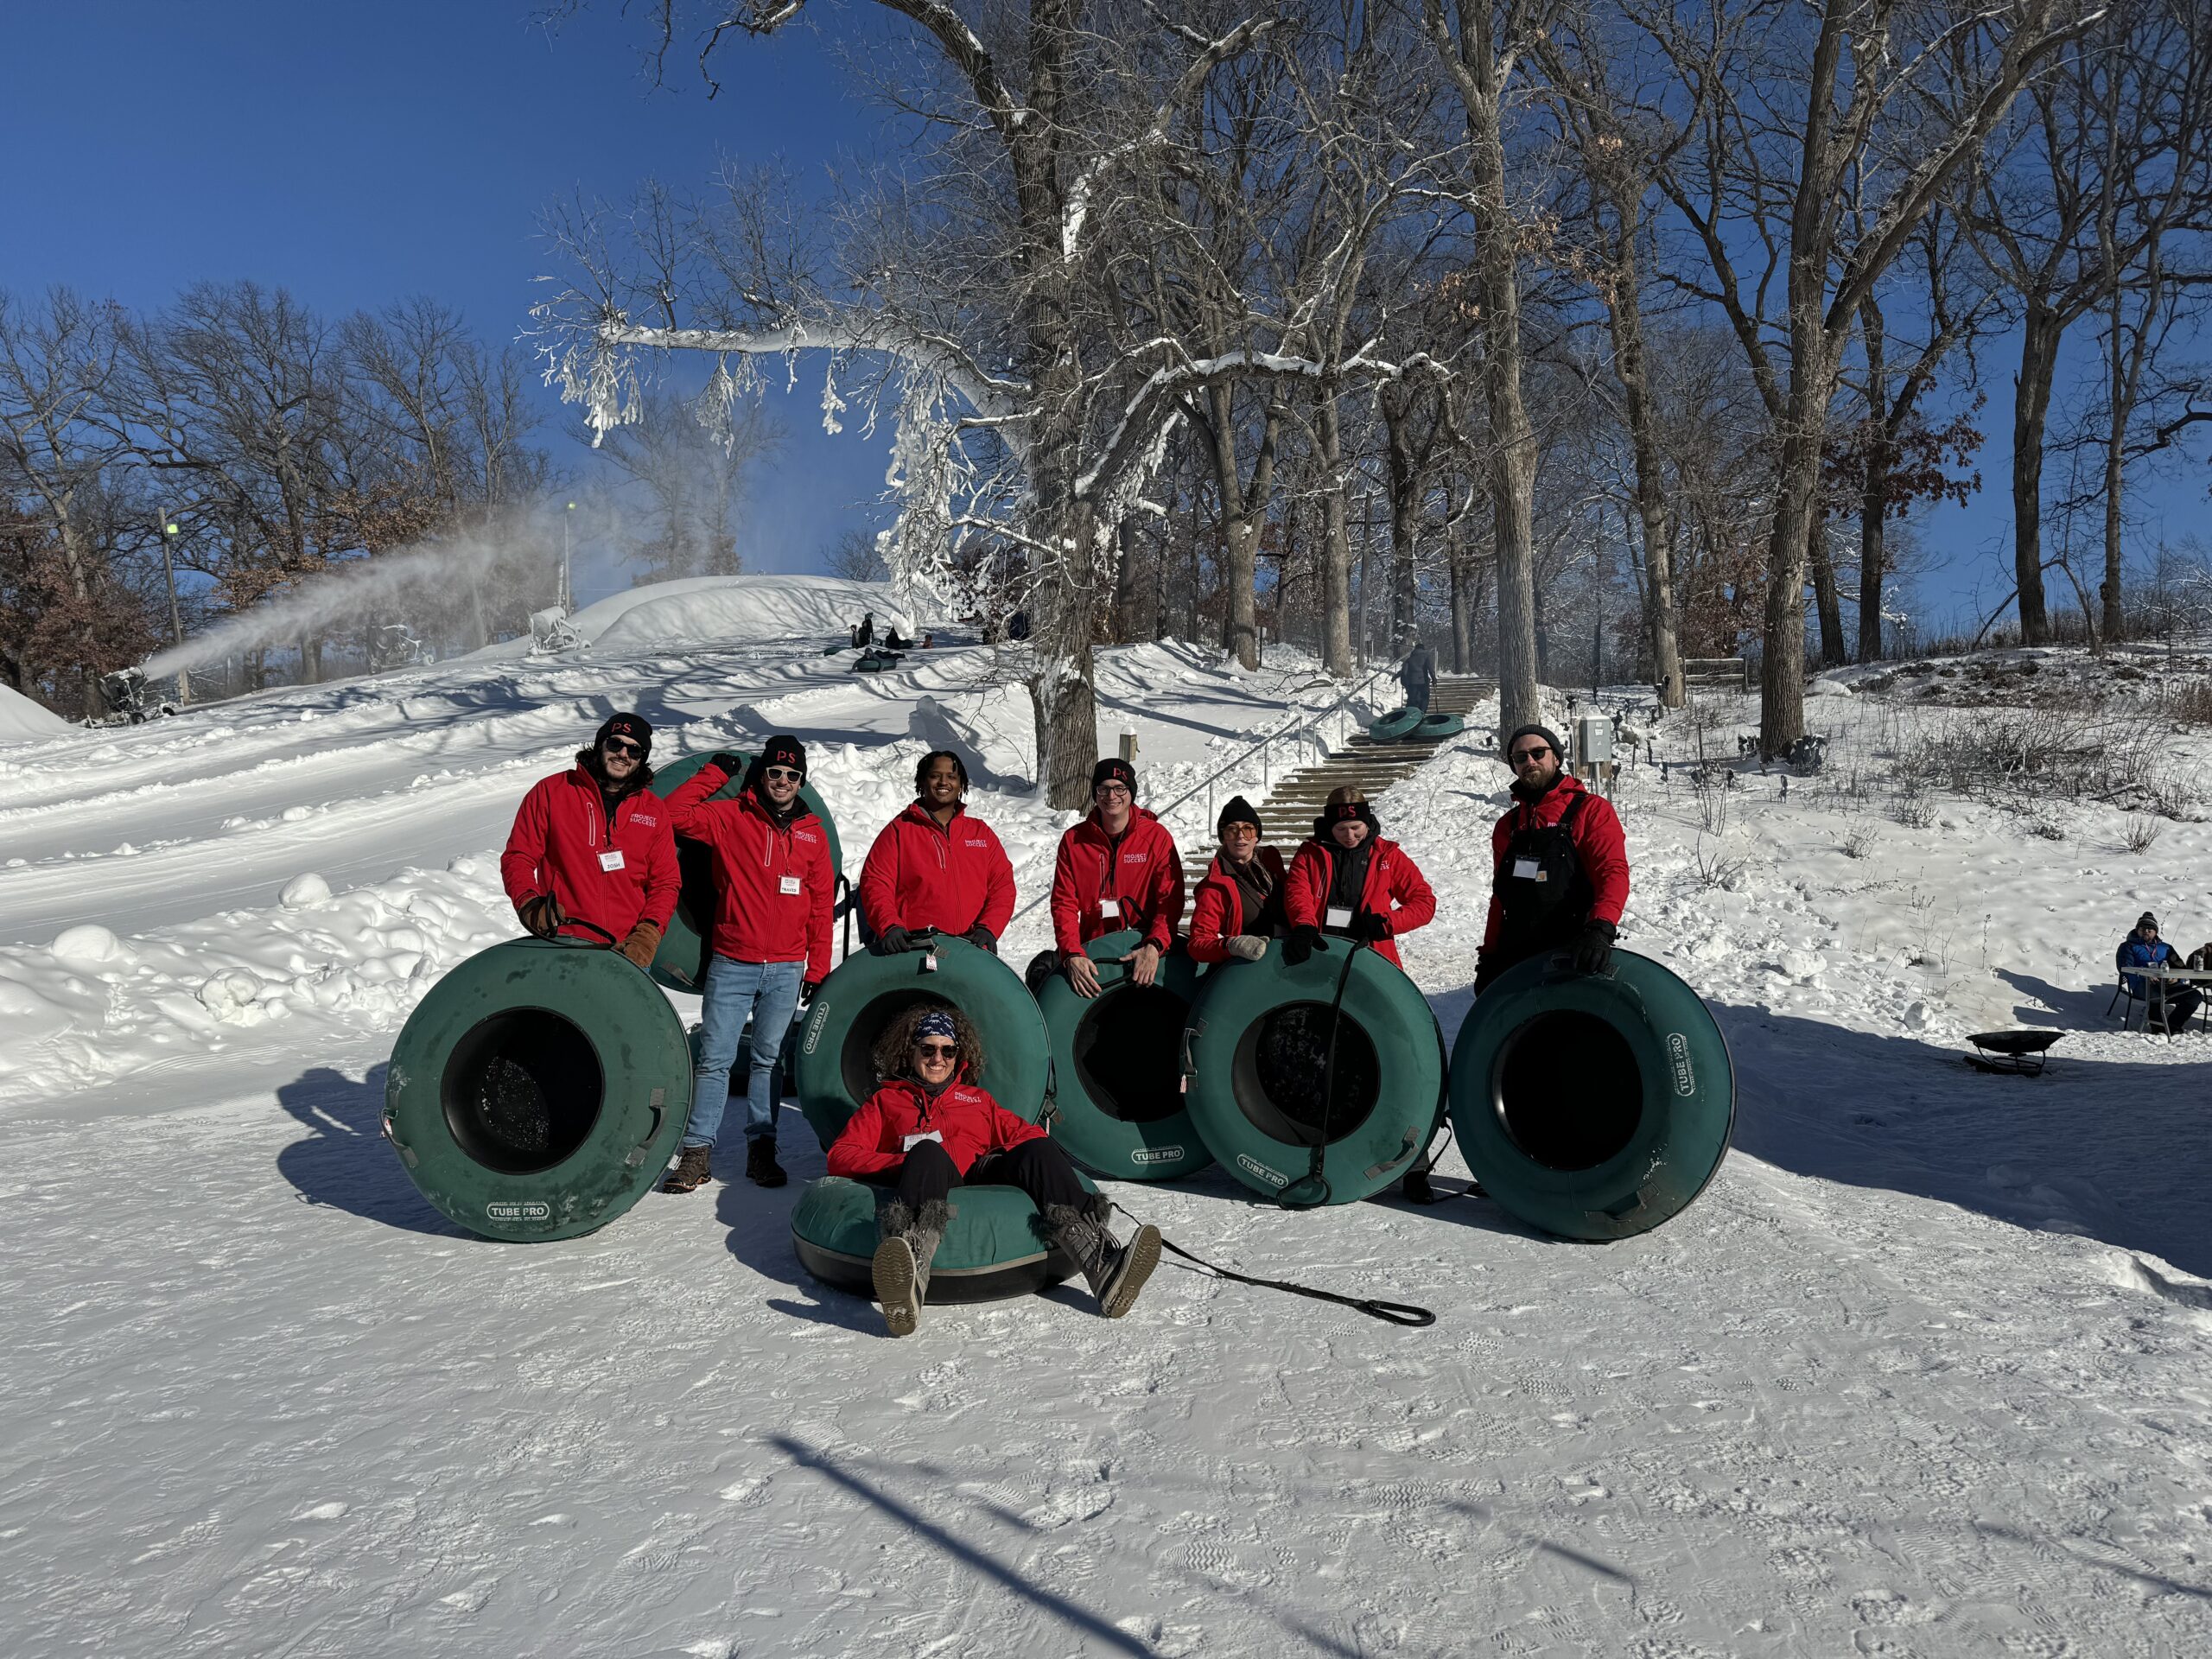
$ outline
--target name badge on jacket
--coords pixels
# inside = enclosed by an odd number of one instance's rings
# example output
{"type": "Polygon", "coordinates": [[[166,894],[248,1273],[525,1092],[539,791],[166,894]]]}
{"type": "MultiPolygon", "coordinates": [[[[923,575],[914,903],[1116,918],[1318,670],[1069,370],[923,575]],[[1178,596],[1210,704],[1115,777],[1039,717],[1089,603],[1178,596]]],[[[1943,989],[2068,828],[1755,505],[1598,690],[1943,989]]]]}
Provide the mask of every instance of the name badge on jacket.
{"type": "Polygon", "coordinates": [[[603,872],[611,873],[622,871],[626,867],[624,852],[618,849],[599,853],[598,857],[603,872]]]}
{"type": "Polygon", "coordinates": [[[779,878],[779,893],[788,896],[798,895],[803,891],[801,879],[794,874],[785,874],[779,878]]]}

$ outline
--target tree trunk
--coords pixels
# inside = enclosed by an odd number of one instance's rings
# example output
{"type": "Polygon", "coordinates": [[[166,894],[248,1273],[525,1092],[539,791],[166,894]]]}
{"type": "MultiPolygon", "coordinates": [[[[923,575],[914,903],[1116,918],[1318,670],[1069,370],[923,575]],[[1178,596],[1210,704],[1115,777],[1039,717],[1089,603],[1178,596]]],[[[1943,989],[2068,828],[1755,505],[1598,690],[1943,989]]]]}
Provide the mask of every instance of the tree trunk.
{"type": "Polygon", "coordinates": [[[1464,537],[1455,532],[1450,555],[1450,582],[1452,661],[1454,671],[1464,675],[1472,671],[1474,660],[1473,621],[1478,596],[1470,550],[1465,544],[1464,537]]]}
{"type": "Polygon", "coordinates": [[[1863,664],[1879,661],[1883,653],[1883,592],[1885,575],[1888,448],[1878,434],[1868,444],[1865,483],[1859,510],[1860,551],[1859,658],[1863,664]]]}
{"type": "Polygon", "coordinates": [[[1840,599],[1829,553],[1826,512],[1818,495],[1817,491],[1808,531],[1808,556],[1815,597],[1821,642],[1821,661],[1824,666],[1838,666],[1848,661],[1840,609],[1840,599]]]}
{"type": "Polygon", "coordinates": [[[1320,621],[1325,668],[1333,677],[1348,679],[1357,671],[1351,623],[1351,561],[1344,501],[1339,416],[1333,389],[1324,387],[1317,404],[1319,459],[1326,483],[1323,497],[1322,602],[1320,621]]]}
{"type": "Polygon", "coordinates": [[[1242,477],[1236,448],[1233,387],[1224,384],[1208,389],[1211,451],[1223,509],[1223,563],[1225,587],[1224,646],[1248,670],[1259,664],[1256,607],[1256,550],[1270,485],[1274,415],[1270,412],[1249,493],[1242,477]]]}
{"type": "Polygon", "coordinates": [[[2049,626],[2042,568],[2040,495],[2046,426],[2063,324],[2056,312],[2031,299],[2024,321],[2020,365],[2017,378],[2013,430],[2012,477],[2017,594],[2022,645],[2039,645],[2048,641],[2049,626]]]}
{"type": "Polygon", "coordinates": [[[1636,471],[1636,506],[1643,547],[1646,577],[1644,632],[1661,704],[1669,709],[1683,707],[1685,694],[1664,489],[1664,472],[1651,415],[1642,326],[1637,246],[1641,202],[1624,190],[1613,195],[1619,220],[1615,258],[1616,276],[1608,291],[1610,324],[1636,471]]]}
{"type": "Polygon", "coordinates": [[[1112,613],[1112,622],[1116,642],[1126,644],[1147,637],[1140,628],[1138,613],[1143,590],[1138,579],[1137,538],[1135,519],[1124,518],[1116,530],[1117,552],[1112,613]]]}
{"type": "Polygon", "coordinates": [[[1383,418],[1392,550],[1391,649],[1394,654],[1408,651],[1415,628],[1418,597],[1414,527],[1420,493],[1419,469],[1410,435],[1410,408],[1407,400],[1393,396],[1387,386],[1377,400],[1383,418]]]}
{"type": "Polygon", "coordinates": [[[1802,694],[1805,649],[1804,596],[1827,388],[1820,364],[1808,358],[1825,355],[1817,338],[1802,339],[1794,355],[1789,404],[1777,486],[1777,499],[1768,557],[1761,689],[1761,753],[1768,758],[1782,753],[1803,734],[1802,694]]]}

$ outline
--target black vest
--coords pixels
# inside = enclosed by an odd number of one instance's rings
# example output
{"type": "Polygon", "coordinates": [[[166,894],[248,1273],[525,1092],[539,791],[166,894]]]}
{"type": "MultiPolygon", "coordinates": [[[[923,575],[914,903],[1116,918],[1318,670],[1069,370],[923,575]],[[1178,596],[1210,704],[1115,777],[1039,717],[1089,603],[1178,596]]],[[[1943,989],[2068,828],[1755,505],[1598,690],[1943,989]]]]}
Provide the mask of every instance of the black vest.
{"type": "Polygon", "coordinates": [[[1595,892],[1572,838],[1571,825],[1590,797],[1577,791],[1556,824],[1521,826],[1514,831],[1494,876],[1493,890],[1501,900],[1503,914],[1498,948],[1510,962],[1572,944],[1594,907],[1595,892]]]}

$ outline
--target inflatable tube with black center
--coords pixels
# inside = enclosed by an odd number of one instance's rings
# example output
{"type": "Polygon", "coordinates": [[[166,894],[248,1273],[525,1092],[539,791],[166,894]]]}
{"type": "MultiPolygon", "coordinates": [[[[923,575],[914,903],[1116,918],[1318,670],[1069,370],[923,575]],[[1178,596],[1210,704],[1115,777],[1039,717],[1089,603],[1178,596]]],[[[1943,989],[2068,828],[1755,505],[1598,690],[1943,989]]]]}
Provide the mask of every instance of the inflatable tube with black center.
{"type": "Polygon", "coordinates": [[[1136,987],[1119,958],[1133,952],[1143,939],[1137,930],[1124,930],[1090,942],[1084,950],[1095,964],[1103,991],[1093,1000],[1078,997],[1063,974],[1053,973],[1039,989],[1036,999],[1050,1035],[1055,1102],[1050,1132],[1078,1161],[1103,1175],[1143,1181],[1168,1180],[1194,1173],[1214,1161],[1185,1107],[1179,1052],[1183,1027],[1202,973],[1201,965],[1179,952],[1163,957],[1153,986],[1136,987]]]}
{"type": "Polygon", "coordinates": [[[1386,1186],[1427,1144],[1440,1120],[1445,1064],[1440,1033],[1426,999],[1402,971],[1369,950],[1358,950],[1346,966],[1350,941],[1332,938],[1326,950],[1293,967],[1275,944],[1258,963],[1229,962],[1217,965],[1201,978],[1186,1027],[1184,1059],[1189,1113],[1214,1157],[1247,1185],[1292,1206],[1353,1202],[1386,1186]],[[1343,988],[1332,1084],[1324,1100],[1330,1011],[1343,988]],[[1325,1187],[1309,1179],[1309,1165],[1325,1124],[1327,1137],[1320,1171],[1325,1187]]]}
{"type": "Polygon", "coordinates": [[[1517,963],[1476,999],[1454,1044],[1450,1076],[1451,1115],[1465,1162],[1495,1200],[1522,1220],[1561,1236],[1595,1241],[1627,1237],[1661,1225],[1694,1201],[1716,1173],[1730,1146],[1736,1100],[1732,1068],[1724,1038],[1707,1008],[1687,984],[1656,961],[1617,949],[1604,975],[1575,975],[1559,954],[1517,963]]]}
{"type": "Polygon", "coordinates": [[[1049,1074],[1046,1029],[1042,1016],[1019,975],[994,955],[959,938],[938,937],[934,951],[912,950],[888,956],[855,955],[846,959],[823,982],[783,1051],[800,1108],[825,1150],[878,1083],[872,1057],[874,1046],[890,1022],[918,1002],[957,1006],[974,1025],[986,1052],[986,1071],[979,1081],[1005,1109],[1028,1122],[1037,1122],[1042,1110],[1049,1074]]]}
{"type": "Polygon", "coordinates": [[[1410,735],[1420,740],[1440,740],[1459,735],[1465,730],[1465,721],[1459,715],[1446,712],[1427,714],[1421,719],[1410,735]]]}
{"type": "MultiPolygon", "coordinates": [[[[712,955],[709,941],[716,906],[712,852],[705,844],[678,836],[677,844],[682,885],[678,902],[652,962],[652,976],[671,989],[703,994],[706,969],[712,955]]],[[[707,763],[709,754],[683,757],[656,771],[651,787],[655,793],[666,799],[707,763]]],[[[799,798],[823,824],[834,875],[842,874],[842,849],[836,824],[824,802],[810,784],[802,784],[799,798]]],[[[743,768],[709,799],[732,800],[742,791],[743,768]]],[[[749,766],[753,756],[734,751],[744,766],[749,766]]]]}
{"type": "MultiPolygon", "coordinates": [[[[1037,1226],[1037,1210],[1027,1194],[1010,1185],[959,1186],[950,1198],[955,1213],[933,1257],[926,1300],[931,1305],[976,1302],[1033,1294],[1075,1275],[1077,1264],[1046,1243],[1037,1226]]],[[[879,1241],[877,1208],[893,1196],[891,1189],[839,1177],[822,1177],[809,1184],[792,1211],[793,1242],[801,1263],[810,1274],[835,1288],[872,1298],[872,1256],[879,1241]]]]}
{"type": "Polygon", "coordinates": [[[525,938],[495,945],[454,967],[433,987],[403,1027],[388,1069],[383,1130],[426,1200],[461,1227],[508,1243],[553,1240],[588,1234],[622,1214],[659,1179],[680,1139],[690,1105],[691,1053],[683,1027],[660,988],[615,951],[565,940],[525,938]]]}
{"type": "Polygon", "coordinates": [[[1413,733],[1422,719],[1421,712],[1409,707],[1402,707],[1382,716],[1368,728],[1368,735],[1376,741],[1392,741],[1405,737],[1413,733]]]}

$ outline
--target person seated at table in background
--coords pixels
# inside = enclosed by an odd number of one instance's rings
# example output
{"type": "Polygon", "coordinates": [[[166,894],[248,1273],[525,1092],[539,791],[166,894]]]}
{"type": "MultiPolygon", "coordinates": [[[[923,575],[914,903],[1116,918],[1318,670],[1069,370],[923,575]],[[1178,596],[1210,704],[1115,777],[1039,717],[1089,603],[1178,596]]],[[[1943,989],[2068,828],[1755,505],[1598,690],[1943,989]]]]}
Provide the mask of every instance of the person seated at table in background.
{"type": "Polygon", "coordinates": [[[2201,995],[2193,985],[2169,982],[2155,986],[2141,976],[2125,972],[2134,967],[2183,967],[2182,956],[2160,938],[2155,914],[2145,911],[2117,950],[2117,965],[2122,970],[2129,995],[2146,1001],[2146,1028],[2154,1019],[2161,1030],[2170,1033],[2183,1027],[2202,1001],[2201,995]]]}
{"type": "Polygon", "coordinates": [[[2209,942],[2189,954],[2186,964],[2191,970],[2205,970],[2212,968],[2212,942],[2209,942]]]}
{"type": "Polygon", "coordinates": [[[1124,1245],[1107,1229],[1112,1206],[1104,1195],[1086,1192],[1065,1150],[1040,1128],[1003,1109],[978,1083],[986,1058],[974,1026],[956,1007],[912,1007],[887,1028],[872,1055],[882,1083],[849,1120],[827,1152],[828,1173],[895,1185],[896,1195],[879,1211],[880,1243],[871,1263],[874,1286],[891,1335],[910,1335],[917,1327],[935,1251],[954,1213],[950,1195],[962,1184],[1014,1185],[1037,1205],[1043,1232],[1083,1271],[1106,1318],[1125,1316],[1158,1262],[1161,1241],[1155,1227],[1141,1225],[1124,1245]]]}

